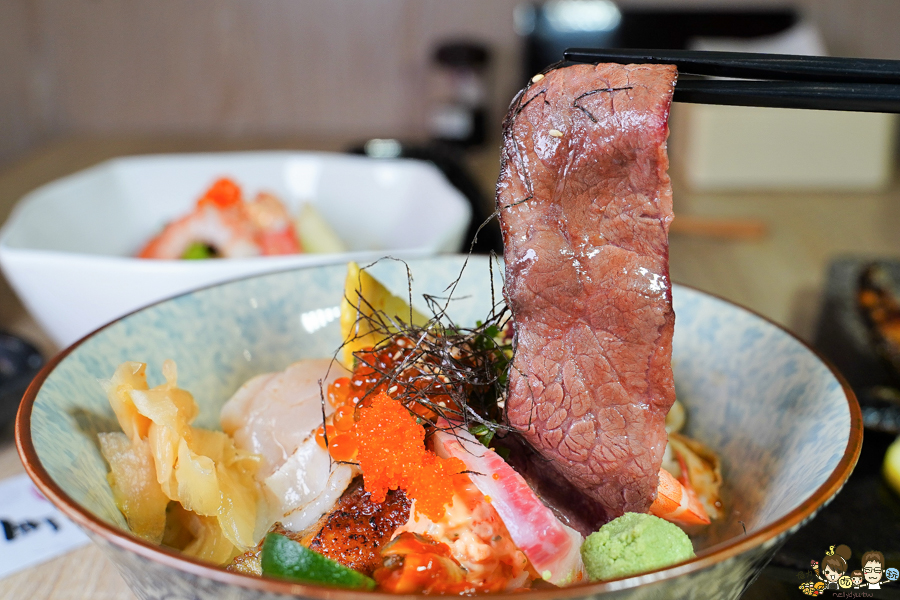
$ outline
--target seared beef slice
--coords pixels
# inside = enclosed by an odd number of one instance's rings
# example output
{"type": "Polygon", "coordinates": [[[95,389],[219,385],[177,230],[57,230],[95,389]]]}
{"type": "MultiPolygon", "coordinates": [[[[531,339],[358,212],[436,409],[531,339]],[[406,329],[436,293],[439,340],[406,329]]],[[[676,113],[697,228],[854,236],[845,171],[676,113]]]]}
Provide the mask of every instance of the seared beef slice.
{"type": "Polygon", "coordinates": [[[505,296],[514,316],[517,345],[507,407],[509,420],[567,479],[605,507],[610,519],[627,511],[646,512],[655,497],[658,473],[666,441],[664,419],[675,398],[671,365],[671,346],[674,324],[668,268],[668,228],[672,218],[672,198],[666,150],[667,121],[676,72],[672,65],[575,65],[554,70],[527,87],[514,101],[504,124],[502,167],[497,194],[505,245],[506,277],[505,296]]]}

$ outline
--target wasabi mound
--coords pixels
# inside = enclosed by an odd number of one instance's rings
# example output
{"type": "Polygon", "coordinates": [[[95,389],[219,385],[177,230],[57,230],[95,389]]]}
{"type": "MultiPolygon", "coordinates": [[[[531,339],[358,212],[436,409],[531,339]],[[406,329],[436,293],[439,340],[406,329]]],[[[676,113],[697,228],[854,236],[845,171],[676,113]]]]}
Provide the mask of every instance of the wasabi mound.
{"type": "Polygon", "coordinates": [[[587,538],[580,551],[590,581],[609,580],[651,571],[684,561],[695,556],[690,539],[678,526],[650,514],[626,513],[607,524],[587,538]]]}

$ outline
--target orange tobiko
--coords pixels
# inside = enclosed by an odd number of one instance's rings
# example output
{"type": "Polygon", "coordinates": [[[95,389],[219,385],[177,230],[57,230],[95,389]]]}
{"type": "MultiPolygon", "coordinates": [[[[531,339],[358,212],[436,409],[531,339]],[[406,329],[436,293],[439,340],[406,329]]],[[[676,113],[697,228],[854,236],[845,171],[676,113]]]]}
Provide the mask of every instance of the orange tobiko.
{"type": "Polygon", "coordinates": [[[360,408],[360,416],[353,433],[356,437],[358,451],[357,460],[363,473],[365,487],[374,502],[383,502],[389,489],[401,489],[416,502],[416,510],[435,522],[445,515],[445,505],[452,502],[453,490],[453,476],[465,470],[465,464],[457,458],[442,459],[424,446],[425,429],[418,419],[401,403],[382,393],[372,397],[370,405],[360,408]]]}

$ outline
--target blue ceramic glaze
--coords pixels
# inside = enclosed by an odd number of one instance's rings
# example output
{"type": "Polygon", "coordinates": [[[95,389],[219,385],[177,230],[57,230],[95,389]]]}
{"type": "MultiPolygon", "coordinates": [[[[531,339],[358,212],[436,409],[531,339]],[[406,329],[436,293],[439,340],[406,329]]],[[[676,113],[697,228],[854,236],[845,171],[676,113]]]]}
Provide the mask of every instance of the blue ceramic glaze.
{"type": "MultiPolygon", "coordinates": [[[[771,556],[784,536],[799,525],[798,510],[807,518],[831,495],[816,491],[832,476],[845,454],[856,452],[851,441],[851,401],[834,375],[810,350],[780,328],[732,304],[691,289],[674,286],[676,321],[673,361],[677,392],[689,411],[688,433],[704,441],[720,455],[733,511],[714,533],[698,541],[700,562],[584,589],[585,594],[608,593],[616,597],[736,597],[771,556]],[[741,539],[772,530],[744,547],[741,539]],[[747,533],[737,524],[738,513],[747,533]]],[[[107,467],[98,450],[96,433],[118,428],[98,379],[108,378],[122,361],[146,361],[151,385],[161,382],[160,364],[170,358],[177,362],[180,386],[192,391],[201,409],[198,425],[218,428],[218,409],[244,381],[259,373],[278,370],[301,358],[333,356],[340,343],[336,308],[342,296],[346,267],[329,266],[264,275],[201,290],[147,308],[105,327],[73,349],[48,375],[34,401],[31,433],[39,461],[59,488],[85,511],[114,528],[127,529],[106,480],[107,467]]],[[[140,599],[275,598],[275,594],[254,588],[242,576],[212,577],[165,565],[146,547],[139,554],[94,526],[90,535],[106,548],[140,599]]],[[[489,260],[472,257],[453,293],[447,311],[457,323],[470,325],[487,314],[492,305],[489,260]]],[[[445,298],[462,270],[463,256],[410,261],[414,305],[426,310],[422,294],[445,298]]],[[[385,259],[372,267],[372,273],[400,296],[408,289],[406,265],[385,259]]],[[[493,265],[494,300],[501,299],[502,268],[493,265]]],[[[312,590],[296,588],[298,594],[319,595],[312,590]]]]}

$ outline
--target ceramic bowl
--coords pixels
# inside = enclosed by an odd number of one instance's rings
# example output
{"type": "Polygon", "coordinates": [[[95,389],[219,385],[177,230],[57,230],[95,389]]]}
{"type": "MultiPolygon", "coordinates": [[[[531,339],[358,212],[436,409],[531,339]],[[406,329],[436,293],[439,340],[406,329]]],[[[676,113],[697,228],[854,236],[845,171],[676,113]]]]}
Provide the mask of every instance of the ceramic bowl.
{"type": "Polygon", "coordinates": [[[145,305],[193,289],[247,275],[296,267],[375,258],[388,253],[410,257],[460,251],[471,216],[470,204],[433,164],[423,161],[373,158],[332,153],[294,152],[248,152],[143,156],[114,159],[42,187],[22,199],[0,232],[0,267],[28,310],[61,348],[109,321],[145,305]],[[145,260],[133,258],[140,248],[168,222],[190,212],[196,200],[216,178],[229,176],[241,185],[249,197],[261,191],[275,192],[294,214],[302,202],[312,202],[348,247],[348,254],[317,254],[210,261],[145,260]]]}
{"type": "MultiPolygon", "coordinates": [[[[136,312],[99,330],[55,358],[36,379],[26,395],[17,423],[17,441],[27,469],[41,490],[105,549],[140,599],[273,599],[277,597],[356,598],[357,594],[234,574],[146,543],[130,535],[106,482],[107,467],[97,449],[96,433],[118,428],[97,379],[108,377],[120,362],[133,359],[148,363],[152,384],[160,383],[159,367],[167,357],[177,361],[180,385],[193,392],[201,408],[200,426],[217,427],[219,407],[241,383],[257,373],[281,369],[298,358],[331,356],[339,344],[338,307],[346,267],[335,265],[259,276],[196,291],[136,312]]],[[[696,559],[643,575],[603,583],[509,595],[517,600],[544,598],[583,598],[602,594],[632,598],[737,598],[783,541],[839,491],[855,464],[861,444],[861,414],[853,394],[836,373],[800,341],[768,321],[730,303],[687,287],[674,287],[676,322],[673,363],[677,392],[689,411],[688,433],[709,444],[722,458],[729,511],[727,519],[695,539],[696,559]]],[[[470,324],[487,313],[492,304],[488,258],[471,258],[464,272],[448,312],[457,322],[470,324]]],[[[441,296],[463,268],[463,257],[451,256],[410,261],[415,299],[426,293],[441,296]]],[[[377,263],[372,272],[394,290],[407,290],[405,265],[390,260],[377,263]]],[[[494,290],[501,290],[500,269],[493,265],[494,290]]]]}

